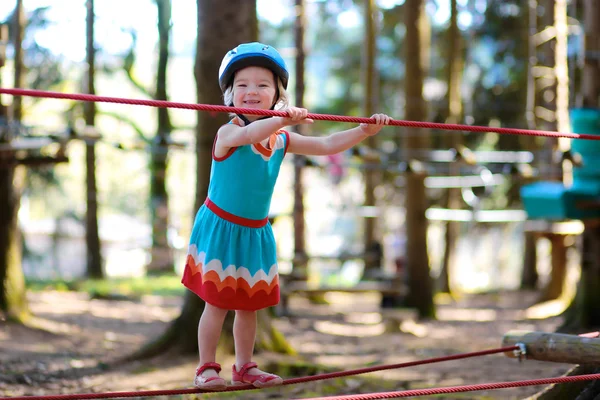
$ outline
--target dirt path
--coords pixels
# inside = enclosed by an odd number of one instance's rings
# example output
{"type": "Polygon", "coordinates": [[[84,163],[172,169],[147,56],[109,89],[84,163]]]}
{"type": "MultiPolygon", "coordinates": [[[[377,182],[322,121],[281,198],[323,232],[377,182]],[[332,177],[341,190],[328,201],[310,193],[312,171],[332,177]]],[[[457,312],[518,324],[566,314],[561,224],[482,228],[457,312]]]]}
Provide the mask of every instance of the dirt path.
{"type": "MultiPolygon", "coordinates": [[[[86,294],[76,293],[43,292],[30,295],[31,308],[40,324],[53,333],[8,324],[0,325],[0,397],[185,388],[189,386],[197,361],[195,357],[180,358],[164,357],[145,362],[109,368],[108,364],[117,357],[131,352],[163,331],[171,320],[179,314],[181,299],[147,296],[136,302],[126,301],[89,300],[86,294]]],[[[414,322],[407,313],[398,332],[386,332],[384,320],[376,310],[377,296],[350,297],[332,296],[333,306],[315,306],[300,298],[292,299],[293,317],[277,319],[275,323],[305,361],[343,370],[383,364],[392,364],[501,347],[502,336],[511,329],[553,332],[561,321],[556,317],[543,320],[525,319],[523,310],[532,303],[533,293],[504,293],[465,297],[454,304],[438,305],[438,321],[414,322]]],[[[313,398],[318,390],[327,390],[327,395],[437,387],[552,377],[564,374],[571,365],[531,361],[520,362],[502,355],[485,356],[374,373],[337,380],[333,383],[304,384],[266,390],[222,395],[216,397],[259,399],[313,398]],[[375,383],[369,378],[385,378],[386,384],[375,383]]],[[[437,399],[522,399],[542,389],[542,387],[519,388],[431,397],[437,399]]],[[[257,360],[264,363],[279,359],[274,354],[259,354],[257,360]]],[[[222,357],[219,361],[225,366],[232,364],[232,357],[222,357]]],[[[224,367],[224,377],[230,376],[229,368],[224,367]]]]}

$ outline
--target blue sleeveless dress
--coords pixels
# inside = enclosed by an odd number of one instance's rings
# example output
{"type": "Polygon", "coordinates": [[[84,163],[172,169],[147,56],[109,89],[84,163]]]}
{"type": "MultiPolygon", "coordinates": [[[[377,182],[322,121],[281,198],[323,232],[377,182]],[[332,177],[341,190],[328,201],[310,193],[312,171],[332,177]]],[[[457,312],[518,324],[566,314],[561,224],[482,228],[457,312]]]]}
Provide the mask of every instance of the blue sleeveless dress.
{"type": "MultiPolygon", "coordinates": [[[[278,174],[289,144],[289,133],[280,131],[270,137],[266,147],[259,143],[232,148],[224,157],[215,157],[213,144],[213,158],[207,199],[197,213],[190,238],[187,259],[182,279],[182,283],[206,302],[217,307],[230,310],[257,310],[276,305],[279,301],[279,281],[275,240],[268,217],[271,200],[278,174]]],[[[239,123],[235,117],[232,123],[239,123]]]]}

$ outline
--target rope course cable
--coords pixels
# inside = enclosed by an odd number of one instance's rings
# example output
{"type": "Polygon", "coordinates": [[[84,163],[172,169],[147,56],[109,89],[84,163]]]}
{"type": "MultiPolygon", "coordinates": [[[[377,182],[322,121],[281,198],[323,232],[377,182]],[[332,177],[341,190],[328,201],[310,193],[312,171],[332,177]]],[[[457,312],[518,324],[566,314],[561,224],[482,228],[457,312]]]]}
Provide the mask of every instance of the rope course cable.
{"type": "MultiPolygon", "coordinates": [[[[214,112],[286,117],[287,113],[283,111],[233,107],[221,105],[196,104],[157,100],[135,99],[82,94],[64,93],[37,90],[13,88],[0,88],[0,94],[30,97],[123,104],[164,108],[170,108],[214,112]]],[[[309,400],[363,400],[401,398],[418,396],[486,390],[582,381],[600,379],[600,373],[586,375],[480,384],[439,388],[409,390],[393,392],[313,398],[309,400]]],[[[388,125],[416,128],[477,132],[492,132],[503,134],[552,137],[561,137],[575,139],[600,140],[600,135],[511,128],[398,120],[392,119],[388,125]]],[[[501,348],[408,362],[363,368],[288,379],[282,385],[288,385],[362,374],[379,371],[402,368],[433,363],[518,350],[520,346],[511,346],[501,348]]],[[[206,392],[196,388],[190,389],[158,390],[123,392],[54,395],[44,396],[0,397],[0,400],[63,400],[140,397],[191,394],[206,392]]],[[[374,123],[374,119],[368,118],[309,113],[307,117],[316,120],[358,123],[374,123]]],[[[252,385],[229,387],[224,391],[254,390],[252,385]]]]}
{"type": "MultiPolygon", "coordinates": [[[[283,111],[233,107],[221,105],[196,104],[158,100],[135,99],[84,94],[64,93],[29,89],[13,88],[0,88],[0,94],[19,96],[72,100],[88,102],[101,102],[167,108],[186,109],[191,110],[215,112],[248,114],[253,115],[286,117],[287,113],[283,111]]],[[[493,132],[501,134],[553,137],[560,137],[578,139],[600,140],[600,135],[580,133],[564,133],[551,131],[483,126],[413,121],[392,119],[388,125],[415,128],[438,129],[446,130],[480,132],[493,132]]],[[[359,123],[375,123],[374,119],[362,117],[355,117],[336,115],[309,113],[307,117],[316,120],[359,123]]]]}
{"type": "MultiPolygon", "coordinates": [[[[408,362],[367,367],[358,369],[325,373],[316,375],[293,378],[284,380],[283,385],[288,385],[343,377],[393,369],[397,369],[446,361],[456,360],[474,357],[514,351],[519,349],[519,345],[505,347],[452,355],[408,362]]],[[[200,389],[193,388],[190,389],[154,390],[142,391],[120,392],[94,393],[73,394],[38,396],[4,397],[0,397],[0,400],[80,400],[96,399],[159,396],[204,393],[208,392],[200,389]]],[[[253,386],[248,384],[232,387],[228,387],[224,392],[234,391],[251,390],[257,389],[253,386]]]]}
{"type": "Polygon", "coordinates": [[[313,398],[297,399],[298,400],[366,400],[389,399],[412,397],[431,395],[457,393],[486,390],[492,390],[519,387],[560,383],[588,381],[600,379],[600,373],[594,374],[549,378],[526,380],[519,381],[478,384],[459,386],[445,387],[425,389],[418,389],[390,392],[377,393],[353,395],[333,396],[313,398]]]}

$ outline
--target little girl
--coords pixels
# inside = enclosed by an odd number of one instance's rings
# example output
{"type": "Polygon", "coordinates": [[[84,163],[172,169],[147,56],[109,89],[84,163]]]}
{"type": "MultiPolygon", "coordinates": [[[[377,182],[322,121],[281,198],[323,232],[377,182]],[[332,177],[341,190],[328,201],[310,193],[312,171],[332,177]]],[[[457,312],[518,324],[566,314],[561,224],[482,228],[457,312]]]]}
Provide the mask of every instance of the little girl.
{"type": "Polygon", "coordinates": [[[274,235],[267,219],[273,191],[283,158],[287,152],[306,155],[331,155],[347,150],[369,136],[378,133],[390,119],[384,114],[373,114],[374,124],[362,124],[355,128],[322,137],[307,137],[283,130],[287,125],[310,124],[314,121],[307,118],[307,109],[286,106],[288,102],[287,86],[289,74],[284,61],[275,48],[255,42],[241,44],[226,54],[219,70],[219,83],[224,95],[225,104],[241,108],[272,109],[279,106],[287,111],[288,117],[264,117],[237,114],[230,122],[219,129],[213,147],[211,176],[207,198],[197,214],[191,235],[182,283],[207,303],[198,326],[199,365],[194,381],[194,386],[207,390],[224,390],[227,384],[219,375],[221,367],[216,361],[216,350],[225,317],[229,310],[236,310],[233,331],[235,347],[235,363],[232,368],[234,385],[248,383],[256,387],[267,387],[281,384],[283,378],[260,370],[252,360],[257,326],[256,311],[279,303],[279,284],[274,235]]]}

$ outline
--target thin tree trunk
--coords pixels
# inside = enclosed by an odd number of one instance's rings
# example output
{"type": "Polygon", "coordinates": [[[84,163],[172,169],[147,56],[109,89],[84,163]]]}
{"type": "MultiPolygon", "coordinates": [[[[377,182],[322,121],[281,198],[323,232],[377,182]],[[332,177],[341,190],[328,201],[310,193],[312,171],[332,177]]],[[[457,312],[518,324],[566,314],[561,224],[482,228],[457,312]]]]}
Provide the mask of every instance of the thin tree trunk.
{"type": "MultiPolygon", "coordinates": [[[[14,158],[14,154],[9,153],[7,158],[0,164],[0,212],[0,285],[0,316],[12,321],[25,322],[29,314],[29,310],[26,295],[25,281],[22,268],[22,261],[21,236],[18,227],[18,213],[24,174],[23,167],[17,167],[9,160],[14,158]]],[[[4,135],[8,126],[0,126],[0,138],[4,135]]]]}
{"type": "MultiPolygon", "coordinates": [[[[101,245],[99,236],[98,215],[98,201],[97,190],[96,169],[95,138],[86,138],[86,198],[87,196],[86,227],[87,263],[87,277],[95,279],[104,279],[104,272],[102,262],[101,245]]],[[[94,22],[95,18],[94,11],[94,0],[87,0],[86,5],[87,9],[86,24],[87,53],[86,58],[88,67],[86,81],[86,92],[93,95],[96,93],[94,81],[95,79],[95,55],[94,22]]],[[[84,105],[84,115],[86,126],[95,127],[96,106],[94,102],[86,102],[84,105]]]]}
{"type": "MultiPolygon", "coordinates": [[[[534,130],[537,129],[537,120],[535,116],[535,111],[537,100],[536,80],[534,75],[534,71],[537,65],[538,60],[537,53],[536,37],[538,26],[537,20],[538,20],[537,12],[538,0],[528,0],[528,6],[527,10],[528,20],[527,42],[528,44],[528,64],[526,109],[525,114],[528,129],[534,130]]],[[[520,289],[536,289],[539,277],[537,269],[537,237],[535,233],[531,232],[524,232],[524,243],[523,264],[520,289]]],[[[535,137],[521,137],[522,148],[532,151],[537,150],[535,137]]],[[[521,183],[526,183],[522,179],[521,183]]]]}
{"type": "MultiPolygon", "coordinates": [[[[158,124],[154,143],[152,147],[150,171],[151,175],[150,196],[151,203],[152,239],[151,261],[147,268],[147,272],[151,274],[172,274],[174,270],[174,256],[168,241],[169,217],[169,198],[166,185],[169,143],[172,129],[168,108],[157,108],[157,115],[158,124]]],[[[159,52],[156,81],[156,91],[154,96],[155,100],[168,100],[167,87],[167,71],[169,56],[169,49],[171,26],[171,0],[156,0],[158,15],[157,25],[159,37],[159,52]]]]}
{"type": "MultiPolygon", "coordinates": [[[[362,56],[363,74],[362,78],[364,91],[363,100],[363,114],[367,117],[371,116],[378,107],[378,76],[375,64],[376,60],[377,18],[377,7],[374,0],[365,0],[364,5],[364,50],[362,56]]],[[[382,262],[381,245],[376,238],[377,220],[376,216],[366,216],[364,220],[364,249],[365,277],[370,278],[374,277],[382,262]]],[[[364,188],[364,207],[376,207],[375,191],[379,178],[378,169],[368,168],[364,172],[365,183],[364,188]]],[[[377,136],[371,136],[364,141],[370,149],[377,149],[377,136]]]]}
{"type": "MultiPolygon", "coordinates": [[[[26,21],[24,9],[23,0],[17,0],[15,9],[14,34],[14,56],[15,64],[14,77],[15,87],[23,87],[24,79],[23,48],[22,44],[24,36],[24,32],[26,21]]],[[[22,96],[14,96],[12,106],[12,120],[17,123],[20,123],[22,119],[22,96]]]]}
{"type": "MultiPolygon", "coordinates": [[[[294,173],[294,203],[293,207],[294,239],[293,276],[295,280],[306,280],[307,276],[307,265],[306,240],[304,195],[303,174],[306,158],[300,155],[293,155],[294,173]]],[[[295,83],[295,106],[300,107],[304,107],[304,100],[305,84],[304,80],[305,62],[304,34],[305,26],[305,15],[304,0],[296,0],[295,5],[296,9],[295,28],[294,26],[296,54],[295,83]]],[[[299,125],[295,127],[297,132],[303,133],[305,125],[299,125]]]]}
{"type": "Polygon", "coordinates": [[[567,269],[567,249],[565,245],[565,237],[562,235],[550,235],[549,237],[551,244],[551,262],[552,268],[550,280],[544,289],[539,301],[541,302],[560,298],[563,292],[567,269]]]}
{"type": "MultiPolygon", "coordinates": [[[[567,13],[567,0],[556,0],[554,3],[554,27],[556,34],[554,50],[554,73],[556,81],[556,95],[555,99],[556,121],[556,129],[560,132],[566,132],[570,130],[569,111],[569,82],[568,63],[567,44],[568,36],[567,13]]],[[[567,187],[572,185],[572,168],[573,166],[571,161],[565,161],[562,163],[563,175],[563,181],[567,187]]],[[[560,151],[565,152],[570,150],[570,139],[564,138],[558,138],[558,146],[560,151]]]]}
{"type": "MultiPolygon", "coordinates": [[[[410,170],[406,175],[406,223],[407,231],[406,254],[408,277],[408,293],[406,299],[407,306],[416,308],[421,318],[435,317],[435,311],[429,261],[427,247],[427,232],[428,224],[425,214],[428,205],[423,174],[410,170]]],[[[423,0],[407,0],[404,5],[405,9],[404,19],[406,28],[406,52],[405,56],[406,68],[405,84],[407,101],[405,116],[406,120],[426,120],[426,106],[422,91],[424,78],[423,66],[425,62],[427,50],[422,37],[427,24],[423,0]]],[[[423,130],[417,131],[408,128],[404,148],[409,152],[429,147],[429,133],[423,130]]]]}
{"type": "MultiPolygon", "coordinates": [[[[21,167],[17,167],[14,162],[15,158],[14,152],[5,152],[0,159],[0,319],[4,318],[12,321],[25,322],[29,314],[24,277],[22,267],[22,249],[20,233],[18,226],[18,213],[24,176],[24,171],[21,167]]],[[[24,72],[22,46],[22,42],[25,19],[22,0],[18,0],[15,10],[15,35],[14,46],[15,62],[14,87],[22,87],[24,72]]],[[[10,130],[8,122],[9,120],[8,109],[0,103],[0,143],[10,143],[14,133],[10,130]]],[[[21,97],[13,97],[12,118],[14,124],[20,124],[22,112],[21,97]]],[[[0,64],[0,71],[4,65],[0,64]]]]}
{"type": "MultiPolygon", "coordinates": [[[[598,305],[600,301],[600,225],[591,223],[586,224],[582,237],[581,254],[581,274],[575,299],[572,304],[566,312],[566,320],[562,329],[585,329],[600,326],[600,309],[598,305]]],[[[585,56],[582,80],[580,90],[581,94],[578,106],[600,109],[600,65],[593,55],[600,54],[600,3],[595,0],[584,0],[584,28],[586,37],[585,44],[585,56]]]]}
{"type": "MultiPolygon", "coordinates": [[[[461,91],[463,67],[463,43],[458,26],[458,13],[457,0],[451,0],[451,13],[450,26],[448,30],[448,52],[447,56],[448,64],[447,76],[448,88],[448,114],[447,123],[456,124],[461,122],[463,112],[461,91]]],[[[443,293],[451,293],[450,272],[453,268],[456,257],[456,245],[460,232],[460,224],[455,221],[446,221],[445,243],[442,267],[438,281],[438,290],[443,293]]],[[[459,209],[461,201],[460,196],[460,189],[449,187],[446,200],[446,209],[459,209]]],[[[447,148],[458,149],[462,141],[460,135],[450,133],[447,137],[447,148]]],[[[453,163],[450,167],[450,175],[459,175],[458,165],[453,163]]]]}
{"type": "Polygon", "coordinates": [[[524,246],[524,257],[520,289],[534,289],[537,287],[539,276],[537,269],[537,237],[535,232],[525,232],[524,235],[525,239],[524,246]]]}

